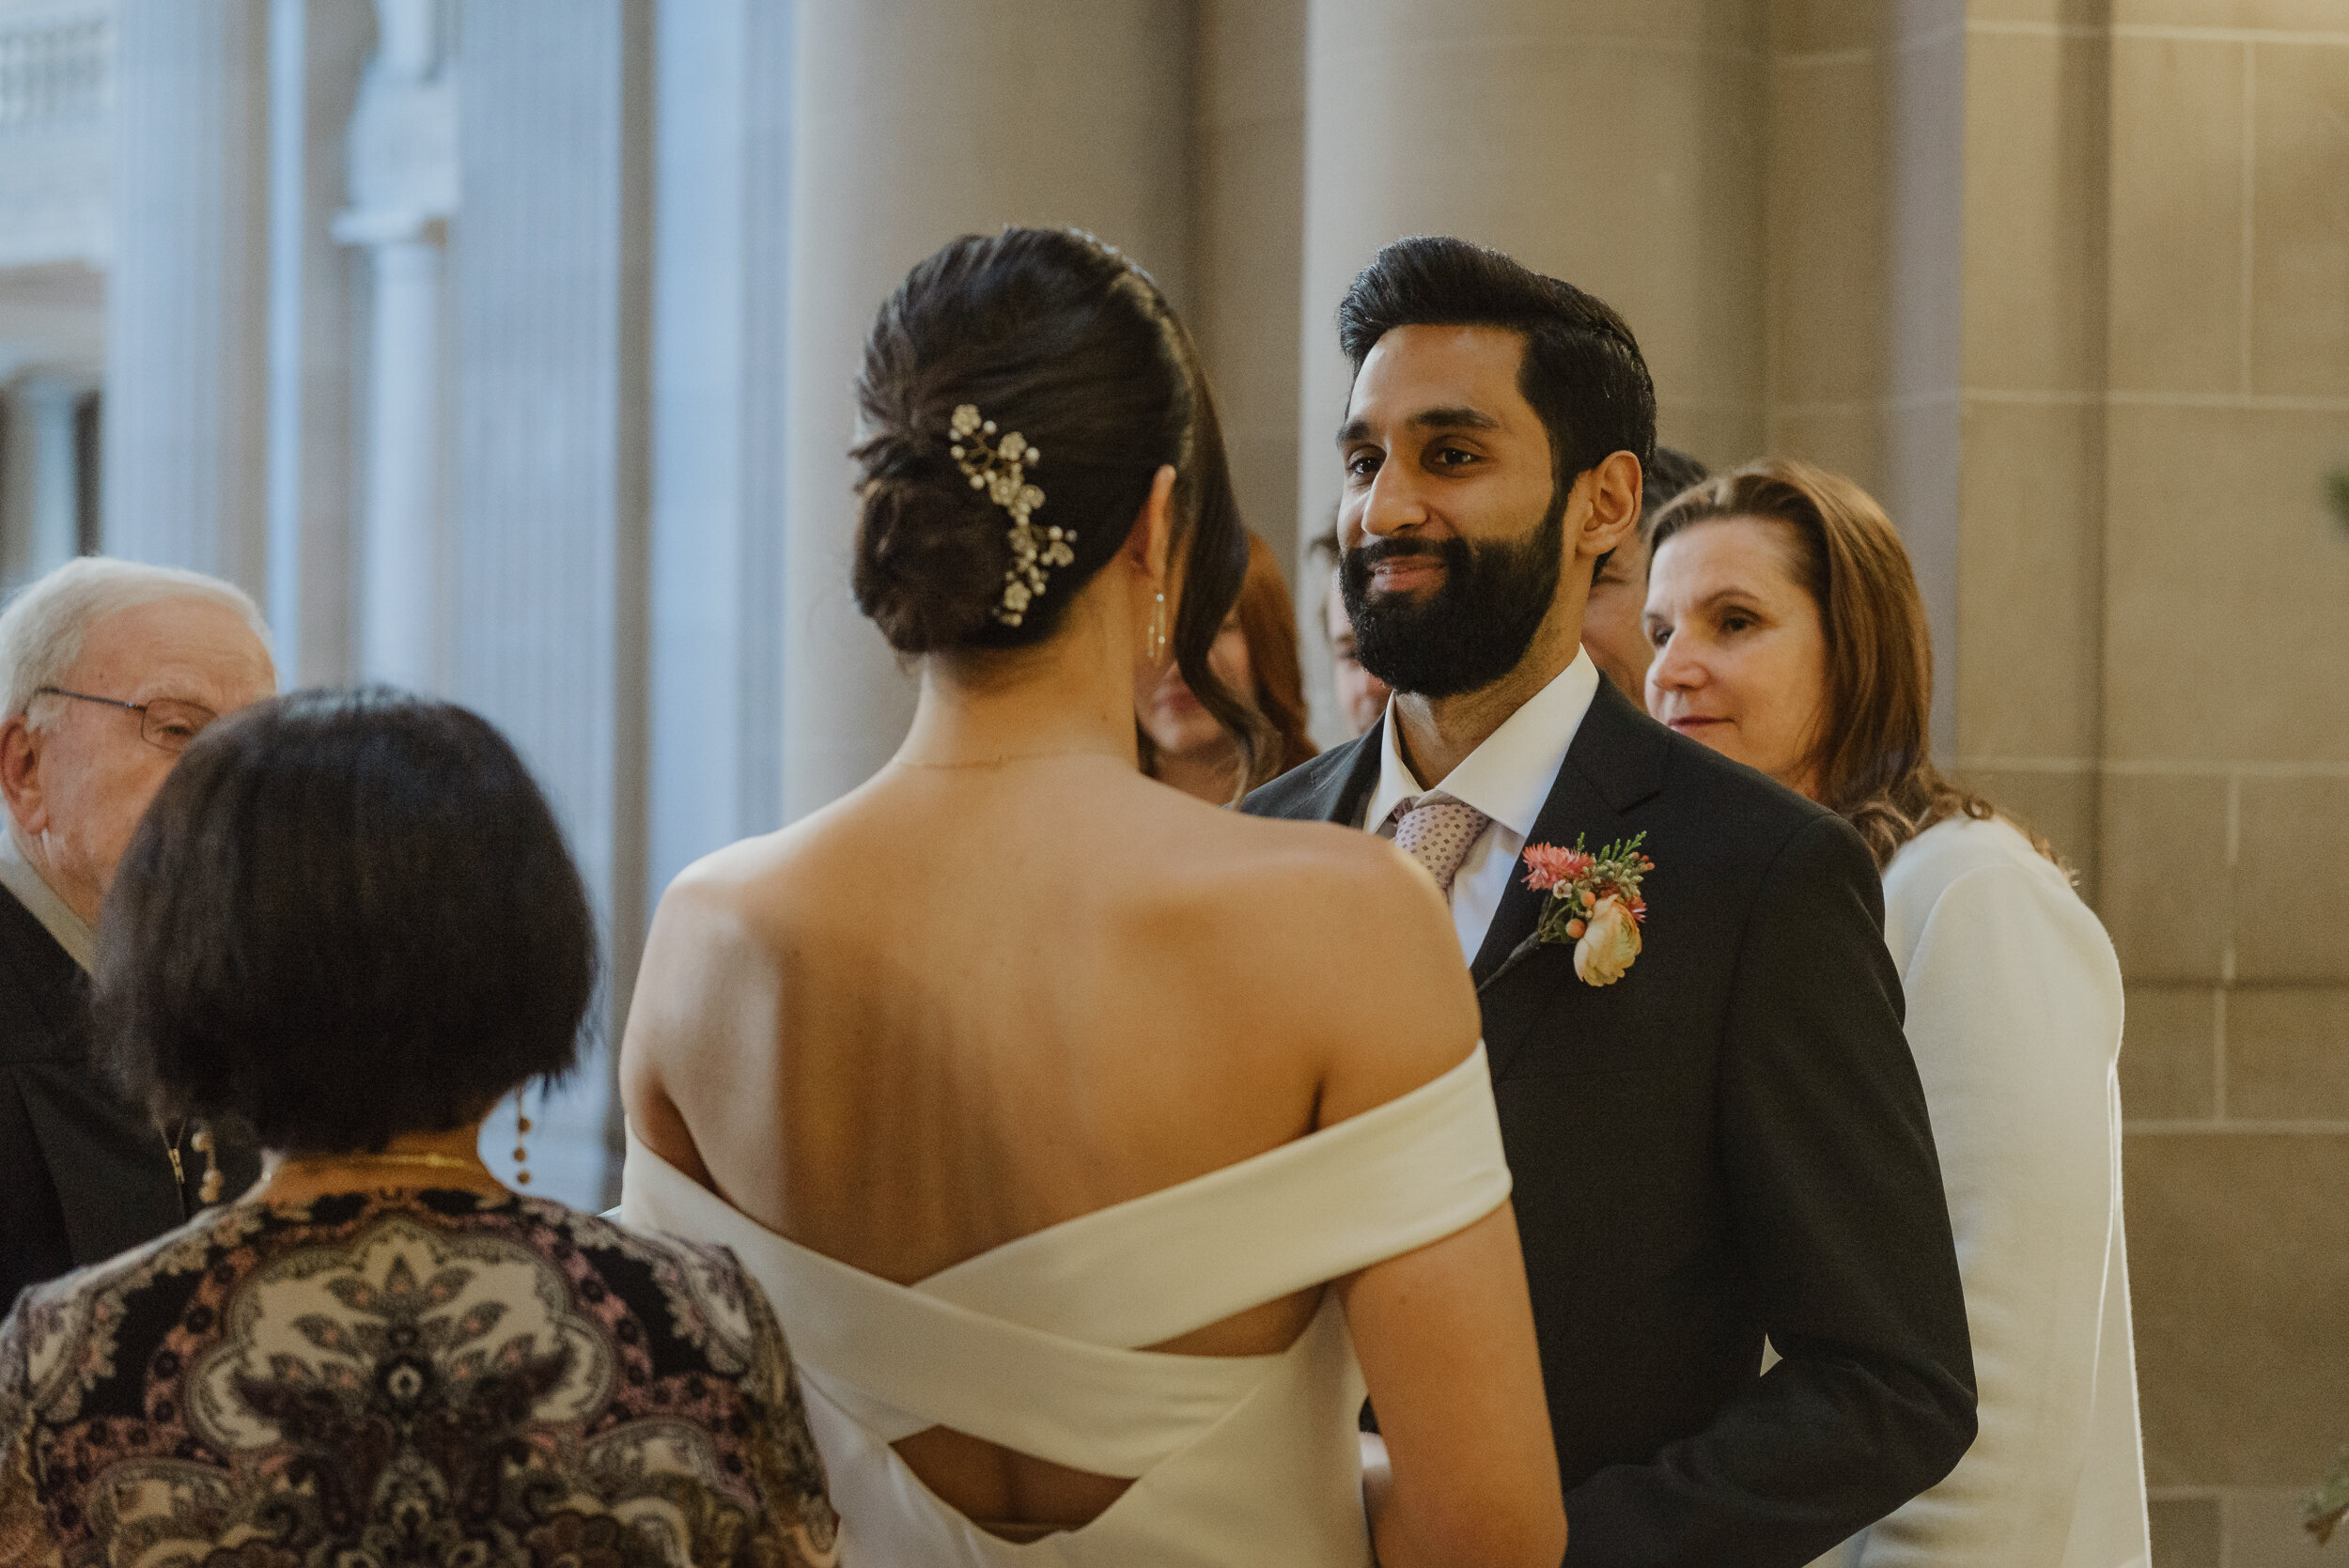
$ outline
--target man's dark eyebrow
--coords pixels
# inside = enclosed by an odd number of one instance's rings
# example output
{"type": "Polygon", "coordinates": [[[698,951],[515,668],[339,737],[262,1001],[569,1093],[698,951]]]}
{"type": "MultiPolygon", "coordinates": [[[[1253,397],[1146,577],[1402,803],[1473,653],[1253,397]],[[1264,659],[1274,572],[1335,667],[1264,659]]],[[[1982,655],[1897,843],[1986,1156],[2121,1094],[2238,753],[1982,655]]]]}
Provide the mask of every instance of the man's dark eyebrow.
{"type": "MultiPolygon", "coordinates": [[[[1421,430],[1455,429],[1492,430],[1501,428],[1501,422],[1494,416],[1469,406],[1443,406],[1425,409],[1415,413],[1406,422],[1409,427],[1421,430]]],[[[1337,434],[1337,442],[1342,445],[1366,439],[1372,434],[1368,423],[1360,417],[1346,423],[1337,434]]]]}
{"type": "Polygon", "coordinates": [[[1430,408],[1413,414],[1408,422],[1411,427],[1421,429],[1460,429],[1491,430],[1500,428],[1501,422],[1497,418],[1479,410],[1465,406],[1430,408]]]}

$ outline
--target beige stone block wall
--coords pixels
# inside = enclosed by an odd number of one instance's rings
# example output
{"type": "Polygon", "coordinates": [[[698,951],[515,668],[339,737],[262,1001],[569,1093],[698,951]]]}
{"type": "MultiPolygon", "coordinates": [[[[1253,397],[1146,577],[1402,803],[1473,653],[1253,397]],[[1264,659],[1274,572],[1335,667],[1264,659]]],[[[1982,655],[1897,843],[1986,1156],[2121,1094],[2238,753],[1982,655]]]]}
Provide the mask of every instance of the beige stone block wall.
{"type": "MultiPolygon", "coordinates": [[[[2068,532],[2098,548],[2086,557],[2051,541],[1977,548],[1970,531],[1960,713],[1969,766],[2000,785],[2027,771],[2080,779],[2092,787],[2093,893],[2128,978],[2128,1031],[2122,1063],[2129,1237],[2156,1568],[2245,1568],[2328,1560],[2299,1529],[2300,1500],[2349,1433],[2349,536],[2325,514],[2322,475],[2349,459],[2349,8],[2335,0],[2110,0],[2108,21],[2087,8],[1976,0],[1969,23],[1969,85],[1995,69],[2047,82],[2032,54],[2103,54],[2105,76],[2057,70],[2055,93],[2103,101],[2104,189],[2072,201],[2021,172],[2014,186],[2102,216],[2102,318],[2092,276],[2075,292],[2080,317],[2102,325],[2102,349],[2072,340],[2085,375],[2034,428],[1968,420],[1968,530],[1978,526],[1979,475],[2030,471],[2078,500],[2068,532]],[[2096,675],[2075,729],[1999,708],[2001,693],[2033,691],[2028,658],[2081,660],[2096,675]],[[2069,640],[2038,621],[2084,593],[2094,637],[2069,640]],[[2087,474],[2055,453],[2088,454],[2087,474]]],[[[2017,378],[2065,357],[2017,339],[1999,360],[2017,378]]],[[[2030,532],[2068,531],[2051,493],[2030,532]]],[[[2028,85],[1999,89],[2025,119],[2028,85]]],[[[1968,174],[1968,226],[1986,185],[1968,174]]]]}

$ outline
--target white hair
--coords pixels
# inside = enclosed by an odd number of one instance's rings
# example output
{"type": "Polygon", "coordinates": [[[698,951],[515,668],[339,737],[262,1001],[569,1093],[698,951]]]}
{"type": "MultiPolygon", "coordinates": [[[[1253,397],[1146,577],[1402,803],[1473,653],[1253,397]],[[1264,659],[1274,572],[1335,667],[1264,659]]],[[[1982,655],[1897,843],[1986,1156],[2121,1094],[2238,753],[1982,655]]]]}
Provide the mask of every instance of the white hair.
{"type": "Polygon", "coordinates": [[[238,613],[270,656],[270,632],[258,608],[249,596],[229,582],[190,570],[101,556],[75,559],[24,586],[0,610],[0,719],[24,715],[39,688],[58,684],[80,658],[88,628],[112,613],[159,601],[186,598],[213,603],[238,613]]]}

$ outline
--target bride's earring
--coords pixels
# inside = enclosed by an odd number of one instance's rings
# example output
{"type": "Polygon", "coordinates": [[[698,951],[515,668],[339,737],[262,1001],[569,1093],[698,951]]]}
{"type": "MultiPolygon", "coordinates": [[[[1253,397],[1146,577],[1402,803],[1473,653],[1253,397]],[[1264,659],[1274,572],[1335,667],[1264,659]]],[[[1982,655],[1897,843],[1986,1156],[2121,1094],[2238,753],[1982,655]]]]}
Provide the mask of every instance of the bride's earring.
{"type": "Polygon", "coordinates": [[[1165,597],[1162,591],[1156,594],[1150,629],[1147,657],[1155,661],[1164,656],[1168,644],[1168,613],[1165,597]]]}

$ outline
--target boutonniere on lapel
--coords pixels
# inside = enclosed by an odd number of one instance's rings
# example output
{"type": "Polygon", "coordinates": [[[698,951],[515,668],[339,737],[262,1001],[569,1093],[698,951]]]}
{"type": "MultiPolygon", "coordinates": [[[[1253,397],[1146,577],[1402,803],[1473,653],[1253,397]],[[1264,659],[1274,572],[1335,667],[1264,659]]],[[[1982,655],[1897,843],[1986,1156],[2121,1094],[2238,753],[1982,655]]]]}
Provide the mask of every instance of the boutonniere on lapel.
{"type": "Polygon", "coordinates": [[[1653,861],[1640,852],[1644,831],[1594,852],[1586,851],[1580,834],[1571,848],[1551,845],[1528,845],[1523,852],[1528,887],[1548,893],[1530,944],[1574,942],[1575,972],[1584,984],[1604,986],[1621,979],[1641,951],[1641,924],[1647,908],[1641,897],[1641,877],[1655,867],[1653,861]]]}

